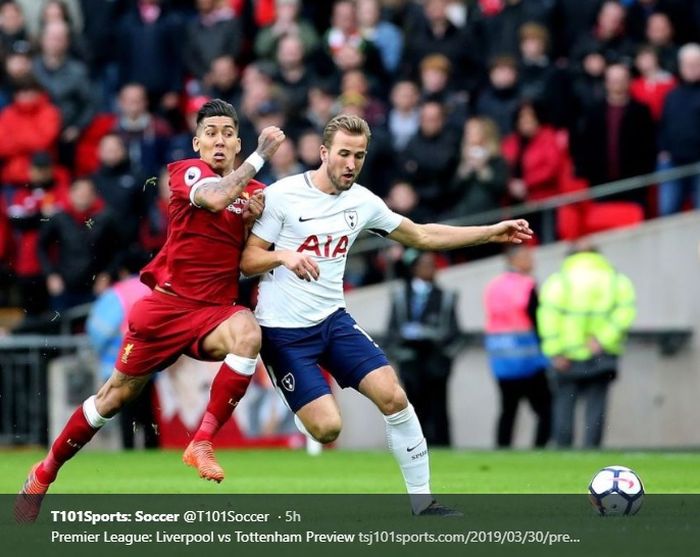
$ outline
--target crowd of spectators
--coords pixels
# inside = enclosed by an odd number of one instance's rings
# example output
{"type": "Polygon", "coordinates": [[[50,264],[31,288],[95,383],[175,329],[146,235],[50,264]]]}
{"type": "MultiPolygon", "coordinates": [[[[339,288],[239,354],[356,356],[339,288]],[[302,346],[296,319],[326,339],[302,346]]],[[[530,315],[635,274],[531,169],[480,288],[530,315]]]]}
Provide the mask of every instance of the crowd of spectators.
{"type": "MultiPolygon", "coordinates": [[[[116,280],[122,261],[137,251],[151,256],[164,243],[168,192],[164,167],[170,161],[193,156],[191,142],[197,109],[211,97],[229,100],[239,111],[243,159],[255,148],[258,131],[268,125],[282,126],[289,138],[259,177],[267,183],[319,164],[320,131],[329,118],[341,111],[362,115],[372,126],[372,138],[360,182],[387,200],[393,209],[420,221],[463,217],[583,187],[700,161],[700,0],[338,0],[332,3],[285,0],[0,0],[0,306],[14,305],[36,314],[90,300],[116,280]]],[[[657,190],[638,189],[621,194],[610,200],[634,204],[645,217],[669,214],[700,203],[700,178],[663,183],[657,190]]],[[[532,217],[541,242],[563,236],[550,213],[532,217]]],[[[372,268],[349,273],[358,283],[378,274],[372,268]]]]}

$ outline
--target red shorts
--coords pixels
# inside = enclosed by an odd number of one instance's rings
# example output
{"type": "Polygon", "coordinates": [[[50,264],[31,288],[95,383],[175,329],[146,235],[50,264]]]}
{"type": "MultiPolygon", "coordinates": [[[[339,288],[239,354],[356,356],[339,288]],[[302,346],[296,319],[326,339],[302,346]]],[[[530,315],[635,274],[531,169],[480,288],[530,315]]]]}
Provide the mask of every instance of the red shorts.
{"type": "Polygon", "coordinates": [[[128,330],[122,343],[115,366],[119,372],[132,376],[140,376],[163,370],[176,361],[180,355],[185,354],[199,360],[213,361],[202,349],[202,342],[209,333],[232,315],[248,308],[238,305],[224,306],[206,304],[154,291],[135,303],[128,316],[128,330]]]}

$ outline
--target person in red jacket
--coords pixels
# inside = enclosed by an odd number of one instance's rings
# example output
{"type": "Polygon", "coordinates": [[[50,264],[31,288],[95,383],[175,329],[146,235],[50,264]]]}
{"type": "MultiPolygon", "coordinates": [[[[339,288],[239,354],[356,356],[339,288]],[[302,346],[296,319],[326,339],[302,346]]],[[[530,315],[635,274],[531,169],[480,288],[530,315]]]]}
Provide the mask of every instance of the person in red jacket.
{"type": "MultiPolygon", "coordinates": [[[[504,139],[502,148],[504,156],[510,166],[511,179],[508,185],[509,192],[513,199],[518,202],[541,200],[559,193],[562,173],[566,167],[567,148],[561,132],[546,124],[541,105],[528,101],[522,104],[516,112],[515,123],[515,131],[504,139]]],[[[554,240],[553,214],[532,214],[531,225],[540,241],[545,242],[554,240]]]]}
{"type": "Polygon", "coordinates": [[[13,102],[0,112],[0,130],[4,130],[0,137],[0,183],[16,187],[26,185],[29,180],[29,168],[32,155],[41,151],[54,151],[61,127],[61,119],[59,109],[51,103],[48,97],[34,77],[28,76],[14,83],[13,102]]]}

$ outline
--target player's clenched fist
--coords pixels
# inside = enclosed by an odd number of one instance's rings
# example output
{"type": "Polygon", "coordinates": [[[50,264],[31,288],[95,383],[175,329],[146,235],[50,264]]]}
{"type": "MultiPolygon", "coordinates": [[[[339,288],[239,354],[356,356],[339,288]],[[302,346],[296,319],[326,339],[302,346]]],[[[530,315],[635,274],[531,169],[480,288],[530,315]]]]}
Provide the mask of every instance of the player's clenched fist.
{"type": "Polygon", "coordinates": [[[263,189],[255,193],[248,201],[242,215],[244,221],[248,226],[252,226],[253,222],[259,218],[263,213],[265,202],[263,189]]]}
{"type": "Polygon", "coordinates": [[[296,274],[300,278],[308,282],[312,280],[318,280],[320,274],[320,270],[316,261],[309,256],[291,251],[286,251],[284,252],[280,252],[280,257],[284,266],[288,269],[296,274]]]}
{"type": "Polygon", "coordinates": [[[269,161],[272,156],[284,140],[286,136],[282,130],[275,126],[268,126],[263,129],[260,134],[258,140],[258,146],[256,151],[265,161],[269,161]]]}

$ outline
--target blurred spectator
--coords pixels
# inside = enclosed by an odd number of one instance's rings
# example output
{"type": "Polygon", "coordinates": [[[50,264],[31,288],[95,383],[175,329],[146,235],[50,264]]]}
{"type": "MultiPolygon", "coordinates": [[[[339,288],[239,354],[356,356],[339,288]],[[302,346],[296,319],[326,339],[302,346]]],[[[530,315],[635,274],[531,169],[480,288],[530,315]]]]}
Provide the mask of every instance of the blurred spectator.
{"type": "MultiPolygon", "coordinates": [[[[561,180],[568,167],[569,158],[566,143],[561,134],[549,125],[544,114],[544,107],[538,103],[524,102],[517,111],[515,132],[504,139],[503,146],[503,153],[509,165],[511,178],[508,184],[509,193],[516,201],[538,201],[560,193],[561,180]]],[[[553,216],[553,212],[549,210],[539,213],[535,213],[529,216],[530,224],[540,242],[552,242],[555,238],[553,216]]]]}
{"type": "MultiPolygon", "coordinates": [[[[119,351],[123,337],[128,328],[128,314],[135,303],[151,292],[150,288],[141,282],[137,272],[146,262],[145,258],[134,255],[125,260],[120,273],[120,280],[100,295],[92,306],[86,324],[86,330],[90,344],[98,358],[101,378],[105,381],[111,376],[119,351]]],[[[123,449],[134,449],[137,428],[142,428],[145,448],[157,448],[159,444],[155,417],[152,405],[152,399],[154,392],[154,381],[149,381],[138,396],[119,415],[122,443],[123,449]]]]}
{"type": "Polygon", "coordinates": [[[413,184],[420,198],[420,203],[436,217],[449,207],[449,185],[457,165],[459,150],[459,136],[453,133],[451,129],[447,128],[444,107],[439,102],[429,101],[422,105],[419,130],[408,143],[406,147],[400,154],[402,176],[413,184]]]}
{"type": "Polygon", "coordinates": [[[179,101],[178,97],[182,84],[182,27],[179,19],[168,11],[167,3],[162,0],[137,0],[135,7],[126,14],[119,23],[116,48],[118,54],[119,82],[121,86],[132,83],[141,84],[147,92],[152,107],[167,112],[176,108],[179,101]]]}
{"type": "Polygon", "coordinates": [[[119,93],[117,119],[114,126],[113,131],[121,136],[127,148],[129,158],[135,171],[148,176],[154,176],[165,163],[169,142],[172,132],[168,122],[148,111],[148,100],[146,90],[143,85],[132,83],[124,86],[119,93]]]}
{"type": "Polygon", "coordinates": [[[280,38],[277,44],[276,63],[276,71],[273,77],[280,87],[285,99],[285,108],[289,114],[297,114],[305,107],[309,88],[316,78],[316,76],[305,61],[305,56],[303,44],[297,35],[288,35],[280,38]]]}
{"type": "Polygon", "coordinates": [[[89,79],[87,68],[84,63],[69,56],[70,36],[67,24],[59,21],[48,23],[42,30],[40,52],[33,60],[33,70],[38,80],[51,96],[52,100],[61,112],[62,124],[59,147],[59,158],[64,165],[72,167],[74,158],[75,142],[97,113],[97,103],[92,91],[92,85],[89,79]]]}
{"type": "Polygon", "coordinates": [[[40,84],[30,75],[14,83],[13,102],[0,112],[0,130],[5,130],[0,136],[0,157],[3,163],[0,169],[0,184],[18,187],[25,185],[29,178],[29,166],[32,155],[40,151],[54,151],[60,131],[61,117],[58,108],[52,104],[40,84]]]}
{"type": "Polygon", "coordinates": [[[153,189],[146,186],[146,177],[133,170],[122,138],[117,133],[111,133],[101,138],[99,146],[99,156],[100,166],[92,178],[97,194],[103,200],[113,216],[119,224],[119,242],[123,249],[133,249],[138,240],[139,227],[149,209],[149,198],[153,199],[153,189]]]}
{"type": "Polygon", "coordinates": [[[77,305],[90,302],[110,285],[112,274],[116,272],[120,254],[119,233],[116,222],[108,210],[104,209],[104,203],[96,194],[93,183],[88,179],[78,179],[71,184],[67,206],[41,224],[38,253],[51,301],[51,309],[60,312],[77,305]]]}
{"type": "Polygon", "coordinates": [[[500,138],[496,124],[492,120],[481,117],[475,117],[468,120],[464,126],[459,163],[450,187],[453,201],[450,215],[454,217],[462,217],[500,208],[508,191],[508,166],[501,153],[500,138]]]}
{"type": "Polygon", "coordinates": [[[570,107],[569,90],[566,73],[561,69],[552,63],[548,55],[550,47],[550,34],[545,26],[535,23],[527,23],[519,29],[519,58],[520,62],[519,66],[520,94],[522,98],[544,103],[548,106],[551,122],[559,127],[563,127],[571,122],[573,116],[569,115],[570,107]]]}
{"type": "Polygon", "coordinates": [[[608,389],[617,374],[619,357],[624,350],[627,333],[636,315],[634,286],[628,277],[616,270],[609,261],[586,240],[581,240],[564,260],[559,271],[549,276],[543,285],[540,294],[537,322],[543,353],[550,358],[553,377],[553,437],[558,447],[572,447],[574,435],[574,414],[577,400],[580,396],[586,401],[584,444],[585,448],[598,448],[601,444],[605,423],[608,389]]]}
{"type": "Polygon", "coordinates": [[[387,351],[397,363],[399,374],[407,395],[414,406],[428,443],[434,446],[450,446],[450,428],[447,410],[447,384],[453,361],[458,351],[459,337],[459,327],[456,315],[456,295],[440,288],[435,284],[436,258],[434,252],[417,253],[411,265],[411,276],[406,282],[393,290],[391,315],[388,327],[387,351]]]}
{"type": "Polygon", "coordinates": [[[119,75],[117,63],[116,40],[119,25],[114,23],[119,21],[127,8],[127,0],[114,0],[106,2],[94,2],[94,0],[80,0],[84,22],[82,35],[85,45],[85,61],[88,65],[91,79],[97,86],[95,94],[99,101],[101,110],[109,112],[114,111],[114,104],[119,86],[119,75]]]}
{"type": "Polygon", "coordinates": [[[39,39],[41,41],[47,27],[51,24],[56,23],[63,24],[67,27],[68,33],[68,53],[69,57],[85,62],[86,57],[86,46],[82,35],[76,25],[67,3],[63,0],[47,0],[43,5],[40,17],[39,32],[39,39]]]}
{"type": "Polygon", "coordinates": [[[320,153],[320,148],[322,144],[322,135],[313,129],[304,129],[299,135],[297,142],[298,157],[305,171],[315,169],[321,164],[320,153]]]}
{"type": "MultiPolygon", "coordinates": [[[[171,137],[168,143],[168,149],[167,162],[182,160],[193,158],[199,158],[199,155],[193,150],[192,139],[196,133],[197,121],[197,114],[199,110],[211,97],[201,95],[190,98],[185,105],[184,113],[185,129],[179,133],[171,137]]],[[[150,179],[150,176],[145,177],[150,179]]]]}
{"type": "Polygon", "coordinates": [[[337,107],[335,103],[335,89],[327,82],[319,82],[310,87],[308,95],[308,105],[305,114],[305,118],[310,125],[319,132],[322,132],[325,125],[337,112],[337,107]]]}
{"type": "Polygon", "coordinates": [[[199,80],[203,79],[215,59],[224,55],[228,55],[238,60],[242,49],[242,34],[241,23],[225,0],[196,0],[197,16],[188,23],[185,31],[183,52],[184,68],[189,74],[199,80]]]}
{"type": "Polygon", "coordinates": [[[12,0],[8,0],[0,4],[0,55],[13,51],[20,50],[28,50],[30,46],[30,37],[25,26],[25,20],[23,11],[20,5],[12,0]]]}
{"type": "MultiPolygon", "coordinates": [[[[25,17],[27,28],[31,37],[36,38],[40,35],[41,29],[42,17],[45,7],[49,0],[40,1],[36,0],[14,0],[21,6],[25,17]]],[[[63,5],[61,12],[69,14],[69,18],[72,23],[71,28],[78,32],[82,30],[83,24],[82,9],[81,11],[80,0],[60,0],[63,5]]]]}
{"type": "Polygon", "coordinates": [[[277,43],[284,36],[297,35],[303,45],[305,55],[311,54],[317,47],[319,43],[319,36],[311,23],[300,16],[300,0],[275,0],[276,16],[274,23],[260,30],[256,36],[254,48],[257,58],[272,60],[277,52],[277,43]]]}
{"type": "Polygon", "coordinates": [[[676,73],[678,69],[678,47],[674,41],[674,29],[670,19],[665,13],[655,13],[648,18],[646,32],[646,38],[649,44],[657,49],[662,67],[672,73],[676,73]]]}
{"type": "Polygon", "coordinates": [[[689,1],[683,0],[633,0],[630,4],[628,9],[627,26],[629,30],[629,36],[636,41],[643,41],[645,33],[649,20],[657,14],[663,14],[671,23],[674,29],[678,30],[678,38],[683,42],[689,40],[692,32],[692,4],[694,0],[689,1]]]}
{"type": "Polygon", "coordinates": [[[269,162],[262,171],[258,173],[257,179],[263,183],[269,185],[285,177],[303,172],[304,168],[297,158],[295,142],[291,139],[287,137],[272,157],[269,162]]]}
{"type": "Polygon", "coordinates": [[[358,24],[355,4],[353,0],[337,0],[333,5],[331,25],[322,38],[322,44],[326,53],[333,62],[333,72],[341,74],[350,70],[362,70],[381,83],[385,73],[379,53],[373,44],[362,36],[358,24]]]}
{"type": "Polygon", "coordinates": [[[546,372],[548,363],[540,349],[540,341],[537,334],[537,316],[538,300],[536,283],[532,277],[534,265],[532,249],[524,246],[518,246],[507,251],[507,270],[489,282],[484,293],[483,299],[486,316],[486,335],[485,344],[492,371],[497,381],[500,393],[501,409],[497,430],[496,442],[498,447],[511,447],[512,435],[519,404],[522,399],[527,399],[538,420],[533,447],[544,447],[550,438],[551,426],[551,397],[546,372]]]}
{"type": "Polygon", "coordinates": [[[648,107],[654,120],[658,122],[661,116],[665,99],[669,92],[676,87],[677,82],[674,76],[660,67],[657,51],[654,47],[648,45],[640,48],[635,59],[635,67],[640,75],[631,81],[630,91],[632,98],[648,107]]]}
{"type": "MultiPolygon", "coordinates": [[[[377,196],[383,197],[387,194],[389,185],[396,176],[396,154],[393,150],[389,133],[383,125],[375,125],[372,131],[372,136],[367,148],[362,169],[356,180],[367,187],[377,196]]],[[[353,114],[366,119],[366,111],[369,105],[367,99],[362,95],[356,92],[348,92],[340,97],[340,112],[347,114],[353,114]]]]}
{"type": "Polygon", "coordinates": [[[365,40],[370,41],[379,52],[385,71],[392,75],[397,71],[402,56],[404,39],[403,35],[397,26],[381,18],[381,6],[379,0],[357,0],[357,15],[360,32],[365,40]]]}
{"type": "Polygon", "coordinates": [[[69,184],[69,176],[66,170],[54,165],[49,154],[45,152],[37,152],[32,156],[29,168],[29,180],[26,186],[15,188],[8,204],[7,213],[14,238],[14,268],[16,275],[20,306],[25,310],[30,317],[39,315],[48,310],[48,294],[37,251],[41,223],[51,217],[67,203],[69,184]]]}
{"type": "MultiPolygon", "coordinates": [[[[593,185],[652,172],[655,166],[656,152],[655,126],[649,110],[646,106],[632,99],[630,95],[630,71],[625,65],[613,64],[607,68],[605,77],[606,97],[605,102],[594,106],[584,115],[581,133],[577,143],[578,162],[577,167],[579,174],[593,185]]],[[[646,190],[634,190],[626,193],[615,195],[616,199],[636,202],[645,208],[646,190]]]]}
{"type": "Polygon", "coordinates": [[[458,28],[449,20],[447,10],[448,0],[426,0],[423,4],[423,16],[415,19],[409,28],[405,29],[405,35],[411,39],[405,43],[403,59],[401,65],[403,76],[416,79],[415,70],[426,56],[433,54],[442,54],[451,62],[454,67],[459,69],[455,85],[471,93],[477,87],[480,77],[481,64],[475,55],[475,49],[466,30],[458,28]]]}
{"type": "Polygon", "coordinates": [[[520,94],[518,86],[518,72],[515,59],[508,57],[497,57],[491,63],[489,74],[489,82],[487,86],[478,97],[475,108],[477,115],[488,117],[497,123],[501,134],[506,135],[512,130],[513,119],[520,100],[520,94]]]}
{"type": "Polygon", "coordinates": [[[557,55],[567,57],[579,38],[589,32],[595,23],[596,17],[604,0],[558,0],[555,13],[555,23],[548,29],[557,34],[555,38],[557,55]]]}
{"type": "Polygon", "coordinates": [[[445,108],[449,125],[455,129],[461,128],[468,115],[468,106],[469,96],[465,91],[453,88],[451,77],[453,69],[449,60],[443,54],[434,54],[428,56],[421,61],[419,74],[422,100],[436,100],[442,103],[445,108]]]}
{"type": "Polygon", "coordinates": [[[386,121],[386,115],[387,111],[384,105],[374,94],[371,86],[366,74],[358,70],[351,70],[344,73],[341,78],[341,96],[346,95],[359,95],[363,97],[363,118],[372,126],[384,125],[386,121]]]}
{"type": "Polygon", "coordinates": [[[419,100],[420,102],[419,90],[416,84],[409,80],[399,80],[393,86],[390,99],[391,105],[387,118],[387,127],[392,139],[392,146],[397,152],[402,150],[406,145],[412,136],[418,131],[420,119],[420,115],[419,100]]]}
{"type": "Polygon", "coordinates": [[[492,14],[484,13],[483,4],[481,10],[477,10],[474,25],[477,30],[479,42],[483,47],[482,51],[485,59],[491,59],[497,56],[507,56],[516,57],[518,53],[518,30],[526,23],[537,23],[546,26],[551,24],[554,2],[539,0],[503,0],[500,4],[501,9],[492,14]]]}
{"type": "Polygon", "coordinates": [[[625,33],[625,26],[626,8],[615,0],[606,0],[601,7],[597,17],[596,24],[589,34],[580,36],[572,50],[572,57],[575,63],[580,63],[586,54],[593,51],[601,52],[608,63],[631,63],[634,50],[634,46],[625,33]]]}
{"type": "Polygon", "coordinates": [[[11,102],[14,90],[14,84],[24,80],[29,77],[33,77],[32,66],[32,58],[30,52],[28,43],[17,43],[10,52],[7,53],[4,59],[4,71],[0,71],[0,110],[6,107],[11,102]]]}
{"type": "Polygon", "coordinates": [[[572,68],[571,74],[572,92],[575,105],[571,112],[573,116],[571,123],[572,129],[577,130],[581,124],[582,116],[595,106],[604,102],[605,96],[605,74],[607,63],[602,53],[596,49],[584,55],[580,69],[572,68]]]}
{"type": "Polygon", "coordinates": [[[397,180],[390,188],[385,200],[388,206],[394,211],[418,223],[426,223],[430,221],[431,215],[419,202],[419,197],[413,186],[408,181],[397,180]]]}
{"type": "Polygon", "coordinates": [[[418,3],[411,0],[382,0],[383,14],[383,18],[397,26],[403,33],[405,37],[410,35],[410,30],[414,29],[418,23],[424,20],[424,16],[423,7],[418,3]]]}
{"type": "MultiPolygon", "coordinates": [[[[660,152],[658,158],[659,168],[665,169],[700,161],[700,45],[690,42],[679,50],[679,63],[682,82],[677,88],[669,93],[666,99],[660,124],[659,143],[660,152]]],[[[680,211],[687,199],[695,208],[700,208],[700,176],[696,175],[665,182],[659,186],[659,214],[667,215],[680,211]]]]}
{"type": "Polygon", "coordinates": [[[242,92],[240,81],[240,71],[233,57],[229,55],[223,55],[212,60],[209,72],[206,77],[204,82],[203,93],[210,98],[217,98],[230,103],[235,107],[239,107],[241,102],[242,92]]]}

